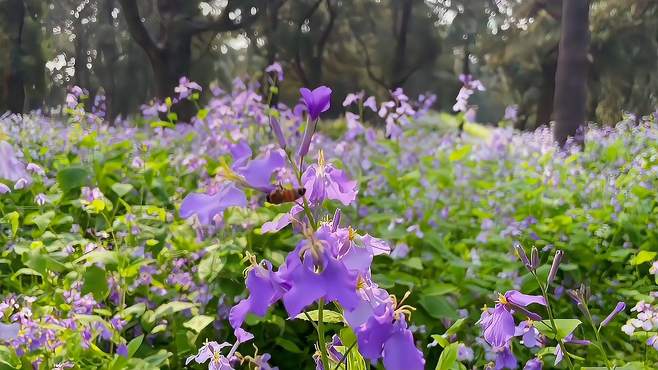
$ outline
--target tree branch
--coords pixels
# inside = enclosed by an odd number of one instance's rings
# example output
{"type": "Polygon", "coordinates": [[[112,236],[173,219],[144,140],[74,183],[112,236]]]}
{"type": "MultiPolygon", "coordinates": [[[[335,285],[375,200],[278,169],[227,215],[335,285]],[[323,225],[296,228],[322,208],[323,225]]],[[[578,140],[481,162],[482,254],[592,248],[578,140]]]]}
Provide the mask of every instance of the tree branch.
{"type": "Polygon", "coordinates": [[[154,58],[161,50],[152,38],[141,19],[138,6],[136,0],[118,0],[122,8],[128,29],[134,40],[142,47],[149,57],[154,58]]]}
{"type": "Polygon", "coordinates": [[[354,29],[350,27],[355,38],[363,50],[365,58],[366,70],[369,77],[371,79],[378,84],[388,90],[389,86],[383,78],[377,76],[372,69],[372,64],[366,43],[362,39],[354,29]]]}
{"type": "Polygon", "coordinates": [[[295,67],[300,78],[305,85],[309,84],[308,78],[304,69],[301,59],[301,48],[300,46],[301,42],[302,27],[305,21],[308,19],[316,12],[323,0],[318,0],[303,16],[301,20],[298,23],[298,33],[297,31],[295,46],[296,46],[295,55],[295,67]]]}
{"type": "Polygon", "coordinates": [[[326,0],[326,3],[329,14],[329,20],[327,25],[318,41],[317,46],[317,58],[322,58],[326,44],[333,28],[337,14],[336,9],[331,6],[332,0],[326,0]]]}

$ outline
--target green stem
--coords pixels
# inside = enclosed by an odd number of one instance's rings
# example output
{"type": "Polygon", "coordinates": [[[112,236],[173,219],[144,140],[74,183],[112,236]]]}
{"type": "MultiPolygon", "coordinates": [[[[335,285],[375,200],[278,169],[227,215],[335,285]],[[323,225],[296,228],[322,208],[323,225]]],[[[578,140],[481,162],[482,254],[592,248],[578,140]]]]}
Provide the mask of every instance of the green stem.
{"type": "Polygon", "coordinates": [[[318,321],[317,328],[318,338],[322,361],[324,369],[330,369],[329,364],[326,345],[325,341],[323,317],[324,299],[320,297],[318,304],[318,321]]]}
{"type": "Polygon", "coordinates": [[[544,286],[541,281],[538,277],[535,272],[532,272],[541,290],[546,303],[546,307],[552,329],[555,334],[555,336],[566,360],[569,368],[573,370],[574,366],[571,360],[570,356],[562,339],[558,337],[558,332],[557,327],[555,323],[553,314],[548,297],[547,291],[547,287],[544,286]]]}
{"type": "Polygon", "coordinates": [[[587,304],[584,304],[584,307],[587,318],[594,331],[595,335],[595,346],[601,353],[605,362],[607,370],[611,370],[611,364],[603,347],[599,332],[600,328],[597,328],[594,322],[590,312],[587,304]]]}

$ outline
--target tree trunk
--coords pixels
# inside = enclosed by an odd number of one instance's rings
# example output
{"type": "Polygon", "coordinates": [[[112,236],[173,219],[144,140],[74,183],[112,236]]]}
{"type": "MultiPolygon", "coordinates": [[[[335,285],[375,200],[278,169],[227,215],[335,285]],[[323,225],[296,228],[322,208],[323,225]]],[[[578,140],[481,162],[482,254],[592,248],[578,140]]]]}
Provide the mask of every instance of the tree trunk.
{"type": "Polygon", "coordinates": [[[5,84],[3,94],[3,99],[6,110],[16,113],[22,113],[24,109],[25,99],[25,94],[24,79],[22,61],[22,39],[25,11],[25,7],[22,0],[10,0],[6,2],[5,18],[6,30],[9,40],[9,64],[7,73],[5,77],[5,84]]]}
{"type": "MultiPolygon", "coordinates": [[[[405,81],[402,77],[405,73],[405,69],[407,38],[413,7],[413,0],[403,0],[401,6],[401,13],[394,12],[394,26],[396,41],[395,49],[393,59],[391,75],[391,80],[393,85],[400,85],[405,81]]],[[[401,0],[393,0],[395,3],[401,0]]],[[[394,88],[399,86],[390,86],[394,88]]]]}
{"type": "Polygon", "coordinates": [[[569,137],[573,137],[576,143],[580,146],[584,146],[584,123],[586,118],[587,88],[588,50],[590,37],[589,32],[589,0],[563,0],[561,35],[557,68],[554,111],[556,121],[554,129],[554,139],[562,148],[569,137]]]}
{"type": "Polygon", "coordinates": [[[114,0],[105,0],[102,9],[99,9],[100,18],[102,23],[101,28],[106,34],[99,42],[98,48],[102,59],[102,70],[100,74],[101,84],[105,90],[106,118],[109,122],[114,122],[119,112],[119,108],[115,106],[116,85],[115,72],[115,65],[119,57],[119,52],[116,44],[115,31],[113,23],[112,12],[114,8],[114,0]]]}

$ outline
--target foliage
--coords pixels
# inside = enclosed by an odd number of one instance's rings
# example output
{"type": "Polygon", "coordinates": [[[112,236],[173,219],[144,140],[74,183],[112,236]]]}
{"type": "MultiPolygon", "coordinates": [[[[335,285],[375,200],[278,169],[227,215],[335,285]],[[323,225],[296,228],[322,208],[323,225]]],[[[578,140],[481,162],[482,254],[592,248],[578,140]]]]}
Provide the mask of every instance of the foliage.
{"type": "MultiPolygon", "coordinates": [[[[306,126],[302,106],[270,108],[252,82],[236,80],[232,92],[216,91],[209,104],[201,107],[191,125],[173,125],[172,106],[185,99],[197,102],[196,86],[158,106],[146,106],[142,117],[108,126],[82,106],[88,101],[84,91],[72,91],[65,117],[55,119],[36,114],[2,117],[3,159],[3,184],[0,207],[0,298],[0,368],[19,369],[38,362],[44,369],[71,365],[80,368],[127,369],[183,368],[187,357],[213,351],[210,341],[237,337],[231,351],[245,368],[261,367],[265,352],[279,368],[313,368],[316,341],[341,355],[348,351],[349,368],[367,368],[354,332],[344,321],[344,307],[326,304],[322,315],[309,306],[308,315],[291,317],[282,304],[275,304],[264,316],[248,315],[242,327],[253,333],[257,354],[246,343],[235,353],[241,334],[229,326],[229,309],[247,296],[244,273],[254,255],[280,268],[291,251],[308,237],[290,225],[275,233],[265,232],[263,226],[290,213],[291,204],[267,205],[262,191],[243,187],[248,200],[244,207],[229,207],[212,216],[213,224],[203,226],[195,216],[184,220],[179,213],[184,197],[192,192],[215,194],[227,180],[240,182],[227,171],[238,161],[237,144],[244,142],[255,155],[279,149],[268,122],[277,117],[290,154],[296,152],[306,126]],[[317,340],[317,325],[327,331],[317,340]]],[[[566,346],[570,360],[582,366],[650,369],[658,364],[658,355],[644,344],[655,328],[646,328],[647,335],[627,335],[620,331],[627,312],[602,327],[597,325],[621,301],[652,306],[655,280],[648,272],[655,255],[656,225],[656,117],[622,121],[614,128],[589,127],[584,153],[575,149],[560,152],[555,148],[549,128],[522,134],[507,128],[455,130],[460,117],[427,112],[425,105],[395,90],[390,101],[378,102],[376,115],[366,107],[367,96],[359,95],[347,109],[355,112],[326,131],[327,122],[320,121],[305,164],[318,162],[320,149],[330,164],[357,182],[358,195],[350,206],[339,200],[323,200],[312,208],[312,218],[326,226],[337,208],[342,210],[341,224],[384,240],[393,246],[391,254],[373,257],[372,281],[416,310],[403,311],[418,348],[423,350],[426,368],[451,369],[486,365],[501,353],[481,339],[481,308],[496,299],[494,293],[514,290],[547,297],[558,323],[537,323],[544,348],[526,348],[516,339],[509,349],[521,362],[539,357],[549,369],[555,358],[555,339],[566,346]],[[542,251],[531,272],[515,256],[515,243],[542,251]],[[565,251],[554,281],[545,283],[554,249],[565,251]],[[570,289],[587,295],[588,318],[564,293],[570,289]],[[578,347],[565,338],[571,332],[596,344],[578,347]],[[387,126],[387,132],[364,124],[364,113],[387,126]]],[[[273,176],[287,185],[292,175],[290,167],[273,176]]],[[[546,319],[545,310],[531,308],[546,319]]]]}

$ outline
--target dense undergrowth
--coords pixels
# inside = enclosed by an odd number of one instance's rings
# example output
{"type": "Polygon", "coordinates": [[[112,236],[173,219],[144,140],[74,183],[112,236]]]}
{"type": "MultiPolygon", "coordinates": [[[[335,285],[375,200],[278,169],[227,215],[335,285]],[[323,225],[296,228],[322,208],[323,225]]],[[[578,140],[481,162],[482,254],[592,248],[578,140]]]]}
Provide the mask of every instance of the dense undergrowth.
{"type": "Polygon", "coordinates": [[[384,103],[358,93],[346,99],[347,116],[333,124],[315,119],[323,112],[322,96],[308,95],[297,107],[271,107],[252,85],[236,79],[232,92],[216,91],[190,124],[178,124],[172,109],[180,99],[198,102],[198,86],[183,80],[176,99],[144,107],[142,117],[110,125],[102,122],[102,101],[89,104],[81,90],[72,91],[63,117],[4,115],[0,121],[0,369],[61,368],[143,369],[197,367],[227,368],[366,368],[369,362],[388,369],[541,368],[589,366],[595,368],[653,369],[658,363],[654,298],[657,230],[658,138],[655,117],[631,117],[613,127],[588,127],[585,150],[556,150],[549,128],[523,134],[507,129],[467,125],[463,133],[452,127],[464,117],[427,113],[432,97],[411,100],[398,90],[384,103]],[[296,203],[266,203],[268,193],[306,188],[296,203]],[[619,315],[598,326],[618,304],[619,315]],[[311,147],[304,153],[305,130],[311,147]]]}

